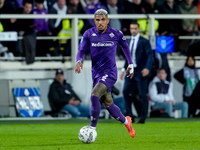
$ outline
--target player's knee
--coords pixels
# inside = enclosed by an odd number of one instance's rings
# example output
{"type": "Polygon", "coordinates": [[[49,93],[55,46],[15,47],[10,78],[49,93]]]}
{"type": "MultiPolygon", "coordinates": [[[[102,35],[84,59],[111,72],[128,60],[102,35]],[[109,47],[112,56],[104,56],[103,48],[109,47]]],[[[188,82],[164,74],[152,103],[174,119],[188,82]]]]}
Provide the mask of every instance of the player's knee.
{"type": "Polygon", "coordinates": [[[100,97],[100,93],[98,89],[99,88],[94,88],[91,94],[93,96],[100,97]]]}
{"type": "Polygon", "coordinates": [[[96,91],[93,91],[91,95],[93,96],[100,97],[100,93],[96,91]]]}

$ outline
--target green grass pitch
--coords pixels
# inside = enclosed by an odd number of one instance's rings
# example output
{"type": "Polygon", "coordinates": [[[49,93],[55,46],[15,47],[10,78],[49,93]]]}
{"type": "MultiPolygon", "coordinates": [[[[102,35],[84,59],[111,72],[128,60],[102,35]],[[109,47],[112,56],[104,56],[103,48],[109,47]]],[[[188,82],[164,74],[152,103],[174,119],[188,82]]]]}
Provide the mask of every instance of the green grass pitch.
{"type": "Polygon", "coordinates": [[[155,119],[149,118],[145,124],[132,124],[136,131],[136,138],[131,138],[128,133],[124,125],[113,119],[105,120],[100,118],[97,128],[97,132],[98,136],[95,142],[91,144],[85,144],[79,141],[78,136],[79,129],[85,125],[89,125],[89,119],[79,119],[39,121],[40,120],[24,121],[0,121],[0,150],[200,150],[200,118],[190,119],[171,119],[159,118],[155,119]]]}

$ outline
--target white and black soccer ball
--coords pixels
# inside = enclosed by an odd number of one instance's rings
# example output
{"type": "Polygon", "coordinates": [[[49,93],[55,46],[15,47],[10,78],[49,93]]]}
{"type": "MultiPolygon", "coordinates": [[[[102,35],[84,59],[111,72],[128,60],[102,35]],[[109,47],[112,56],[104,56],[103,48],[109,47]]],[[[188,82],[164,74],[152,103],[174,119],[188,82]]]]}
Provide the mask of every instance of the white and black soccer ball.
{"type": "Polygon", "coordinates": [[[84,143],[92,143],[96,140],[97,136],[97,134],[96,130],[93,129],[92,130],[90,126],[85,126],[81,128],[79,132],[78,136],[81,142],[82,141],[84,143]]]}

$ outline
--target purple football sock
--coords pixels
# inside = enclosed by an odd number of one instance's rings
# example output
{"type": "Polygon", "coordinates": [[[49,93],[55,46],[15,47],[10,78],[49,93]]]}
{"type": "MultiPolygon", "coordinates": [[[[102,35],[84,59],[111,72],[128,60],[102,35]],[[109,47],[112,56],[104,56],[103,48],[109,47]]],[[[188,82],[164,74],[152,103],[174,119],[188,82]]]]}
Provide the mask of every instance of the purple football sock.
{"type": "Polygon", "coordinates": [[[121,121],[119,122],[124,123],[126,119],[125,118],[125,117],[121,112],[118,106],[117,106],[113,103],[108,107],[106,108],[109,112],[111,116],[115,118],[115,119],[121,121]]]}
{"type": "Polygon", "coordinates": [[[91,98],[91,105],[92,103],[91,108],[91,125],[89,126],[96,127],[98,120],[101,108],[100,99],[99,97],[92,95],[91,98]]]}

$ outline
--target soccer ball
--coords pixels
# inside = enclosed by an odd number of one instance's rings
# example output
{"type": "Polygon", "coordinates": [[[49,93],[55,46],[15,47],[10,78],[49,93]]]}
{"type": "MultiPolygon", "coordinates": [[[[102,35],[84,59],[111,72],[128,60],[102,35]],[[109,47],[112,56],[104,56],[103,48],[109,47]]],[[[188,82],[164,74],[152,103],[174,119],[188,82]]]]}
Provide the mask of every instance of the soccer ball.
{"type": "Polygon", "coordinates": [[[81,142],[82,141],[84,143],[92,143],[96,140],[97,136],[97,134],[96,130],[93,129],[92,130],[90,126],[85,126],[81,128],[79,132],[78,136],[81,142]]]}

